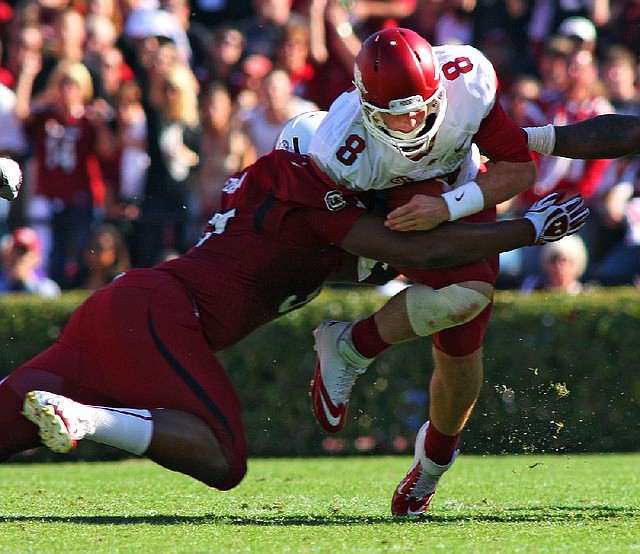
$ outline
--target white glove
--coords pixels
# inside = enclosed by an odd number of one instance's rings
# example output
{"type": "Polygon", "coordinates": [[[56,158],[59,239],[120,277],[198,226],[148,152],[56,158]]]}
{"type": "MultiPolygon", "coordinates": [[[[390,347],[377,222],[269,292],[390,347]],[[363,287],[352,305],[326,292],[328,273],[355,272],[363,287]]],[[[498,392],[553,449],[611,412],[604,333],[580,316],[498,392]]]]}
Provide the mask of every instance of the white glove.
{"type": "Polygon", "coordinates": [[[523,216],[533,224],[536,235],[533,245],[538,245],[557,241],[564,237],[575,233],[583,227],[590,212],[585,205],[582,197],[578,195],[566,201],[559,201],[563,194],[562,192],[554,192],[535,202],[523,216]]]}
{"type": "Polygon", "coordinates": [[[18,195],[22,182],[22,172],[19,165],[13,160],[9,158],[0,158],[0,197],[10,201],[15,199],[18,195]]]}

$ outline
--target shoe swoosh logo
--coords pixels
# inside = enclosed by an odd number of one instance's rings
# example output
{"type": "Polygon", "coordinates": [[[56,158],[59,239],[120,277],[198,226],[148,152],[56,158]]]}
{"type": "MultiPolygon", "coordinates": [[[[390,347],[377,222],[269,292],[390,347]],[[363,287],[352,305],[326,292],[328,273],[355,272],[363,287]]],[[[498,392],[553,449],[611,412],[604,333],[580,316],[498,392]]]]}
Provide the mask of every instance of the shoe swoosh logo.
{"type": "MultiPolygon", "coordinates": [[[[415,516],[423,514],[428,508],[435,492],[425,497],[417,498],[411,496],[411,491],[417,482],[421,469],[421,464],[418,462],[410,471],[402,482],[397,486],[396,494],[404,498],[399,498],[398,507],[398,515],[402,515],[415,516]]],[[[394,503],[395,505],[395,496],[394,503]]]]}
{"type": "Polygon", "coordinates": [[[341,416],[344,410],[332,404],[327,392],[325,388],[323,383],[321,381],[320,390],[320,397],[322,404],[324,413],[328,423],[333,427],[338,427],[341,421],[341,416]]]}
{"type": "Polygon", "coordinates": [[[407,509],[407,515],[412,516],[422,515],[426,510],[429,506],[430,498],[425,502],[414,502],[410,503],[410,505],[407,509]]]}

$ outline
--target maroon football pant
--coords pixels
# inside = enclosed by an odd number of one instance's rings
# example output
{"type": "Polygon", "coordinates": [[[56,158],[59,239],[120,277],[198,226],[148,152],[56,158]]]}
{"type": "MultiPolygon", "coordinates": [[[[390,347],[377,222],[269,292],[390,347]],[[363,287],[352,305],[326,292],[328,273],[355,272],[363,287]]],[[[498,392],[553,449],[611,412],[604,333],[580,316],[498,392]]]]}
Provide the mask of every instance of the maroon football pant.
{"type": "Polygon", "coordinates": [[[45,390],[64,395],[86,404],[138,408],[160,408],[181,410],[197,416],[209,425],[229,458],[233,475],[223,489],[231,488],[239,483],[246,472],[247,445],[241,418],[241,407],[230,380],[205,339],[191,299],[180,283],[168,274],[152,269],[142,269],[129,272],[107,287],[95,293],[75,312],[56,343],[23,365],[0,384],[0,461],[14,454],[40,445],[36,427],[20,414],[24,396],[30,390],[45,390]]]}

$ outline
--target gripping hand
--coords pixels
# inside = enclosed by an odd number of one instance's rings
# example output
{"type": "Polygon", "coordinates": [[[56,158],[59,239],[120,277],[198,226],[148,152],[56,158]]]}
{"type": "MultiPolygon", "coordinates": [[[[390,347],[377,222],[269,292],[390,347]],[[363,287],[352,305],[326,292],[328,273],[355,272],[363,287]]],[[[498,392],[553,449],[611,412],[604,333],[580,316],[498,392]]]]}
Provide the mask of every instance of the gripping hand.
{"type": "Polygon", "coordinates": [[[18,195],[22,182],[22,172],[19,165],[13,160],[9,158],[0,158],[0,197],[10,201],[15,199],[18,195]]]}
{"type": "Polygon", "coordinates": [[[575,233],[583,227],[589,214],[589,209],[585,206],[583,198],[579,195],[561,202],[562,192],[555,192],[545,196],[533,204],[523,216],[530,221],[534,227],[536,235],[533,244],[538,245],[557,241],[564,237],[575,233]]]}

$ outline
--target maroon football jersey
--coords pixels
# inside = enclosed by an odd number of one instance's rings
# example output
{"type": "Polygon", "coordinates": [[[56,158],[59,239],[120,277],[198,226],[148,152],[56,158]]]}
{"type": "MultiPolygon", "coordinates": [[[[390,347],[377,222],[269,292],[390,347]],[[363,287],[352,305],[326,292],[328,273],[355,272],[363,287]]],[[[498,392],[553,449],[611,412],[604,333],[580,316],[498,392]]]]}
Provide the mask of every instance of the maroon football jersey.
{"type": "Polygon", "coordinates": [[[318,294],[324,280],[341,263],[343,254],[338,246],[357,218],[366,213],[366,209],[353,194],[325,181],[313,168],[306,157],[284,151],[274,151],[228,181],[225,187],[222,200],[223,212],[215,214],[197,245],[184,255],[156,267],[178,278],[191,295],[199,311],[205,334],[214,350],[219,351],[237,342],[253,330],[287,312],[306,304],[318,294]]]}

